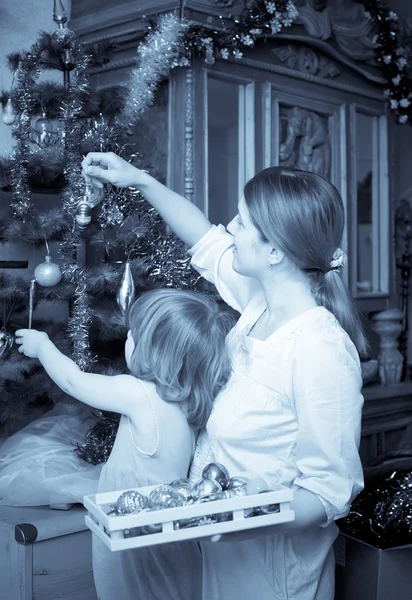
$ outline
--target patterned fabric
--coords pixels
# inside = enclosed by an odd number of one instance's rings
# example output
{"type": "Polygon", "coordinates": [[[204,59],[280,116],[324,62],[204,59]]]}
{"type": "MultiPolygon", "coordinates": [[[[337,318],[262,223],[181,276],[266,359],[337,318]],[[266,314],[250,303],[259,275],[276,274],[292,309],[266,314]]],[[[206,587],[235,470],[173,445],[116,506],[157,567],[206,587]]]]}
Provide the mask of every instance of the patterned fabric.
{"type": "Polygon", "coordinates": [[[263,293],[256,280],[237,274],[232,268],[232,237],[221,225],[213,228],[191,250],[193,267],[214,284],[225,302],[240,312],[241,316],[226,340],[233,360],[233,373],[226,387],[218,396],[206,429],[199,437],[191,470],[191,477],[197,480],[205,464],[213,460],[223,463],[231,474],[253,473],[293,489],[304,488],[316,494],[324,506],[327,517],[322,526],[314,526],[303,532],[271,535],[235,543],[201,543],[203,560],[203,599],[222,600],[229,597],[270,599],[333,600],[334,566],[332,545],[338,531],[333,521],[347,514],[352,500],[363,488],[363,472],[358,452],[363,401],[360,363],[356,349],[333,315],[323,307],[312,308],[292,319],[262,342],[248,335],[266,307],[263,293]]]}

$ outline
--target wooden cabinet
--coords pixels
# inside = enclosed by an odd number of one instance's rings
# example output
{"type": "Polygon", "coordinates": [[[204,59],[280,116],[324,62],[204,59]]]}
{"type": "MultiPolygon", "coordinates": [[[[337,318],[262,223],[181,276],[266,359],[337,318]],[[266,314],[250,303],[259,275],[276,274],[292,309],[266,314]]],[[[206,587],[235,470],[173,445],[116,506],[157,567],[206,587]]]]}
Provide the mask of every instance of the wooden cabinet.
{"type": "MultiPolygon", "coordinates": [[[[152,137],[139,149],[152,167],[158,162],[168,184],[200,206],[212,221],[225,224],[233,218],[244,184],[256,172],[271,165],[291,166],[316,172],[330,179],[340,191],[346,208],[347,222],[341,245],[349,254],[349,265],[343,274],[362,311],[366,313],[385,309],[396,304],[392,246],[393,224],[393,203],[390,199],[393,190],[390,179],[391,146],[382,72],[374,60],[371,25],[359,3],[349,1],[343,13],[336,2],[323,3],[321,8],[303,0],[297,4],[299,19],[291,26],[257,41],[254,47],[245,46],[241,60],[216,60],[213,65],[196,59],[188,67],[171,70],[167,84],[168,108],[159,120],[159,110],[165,105],[164,86],[142,127],[152,137]],[[164,160],[164,132],[156,131],[155,122],[164,124],[168,119],[168,160],[164,160]],[[152,123],[151,131],[147,130],[146,121],[152,123]]],[[[136,46],[151,16],[182,7],[182,3],[163,0],[120,3],[106,0],[96,15],[92,3],[85,7],[80,0],[73,0],[71,25],[85,42],[95,42],[105,36],[117,42],[117,53],[113,62],[95,70],[95,84],[102,87],[115,83],[127,83],[129,73],[134,64],[136,46]]],[[[226,25],[245,6],[244,1],[188,0],[184,4],[187,17],[214,30],[219,30],[224,18],[226,25]]]]}
{"type": "Polygon", "coordinates": [[[84,517],[86,511],[80,506],[76,506],[67,511],[52,510],[47,507],[12,507],[0,506],[0,562],[1,598],[5,600],[54,600],[58,598],[74,600],[97,600],[93,581],[91,543],[91,532],[86,528],[84,517]]]}

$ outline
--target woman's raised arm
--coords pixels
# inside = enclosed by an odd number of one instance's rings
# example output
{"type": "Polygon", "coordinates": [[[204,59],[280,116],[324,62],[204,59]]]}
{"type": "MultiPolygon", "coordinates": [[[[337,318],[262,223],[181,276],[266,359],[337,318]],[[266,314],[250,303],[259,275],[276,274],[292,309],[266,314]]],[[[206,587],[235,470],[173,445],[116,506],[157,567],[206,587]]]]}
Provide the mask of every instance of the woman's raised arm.
{"type": "Polygon", "coordinates": [[[110,183],[118,187],[137,187],[148,201],[157,211],[175,234],[190,247],[200,240],[212,225],[202,212],[194,204],[162,184],[144,171],[139,169],[112,152],[104,153],[93,152],[87,154],[81,164],[86,181],[101,188],[104,183],[110,183]]]}

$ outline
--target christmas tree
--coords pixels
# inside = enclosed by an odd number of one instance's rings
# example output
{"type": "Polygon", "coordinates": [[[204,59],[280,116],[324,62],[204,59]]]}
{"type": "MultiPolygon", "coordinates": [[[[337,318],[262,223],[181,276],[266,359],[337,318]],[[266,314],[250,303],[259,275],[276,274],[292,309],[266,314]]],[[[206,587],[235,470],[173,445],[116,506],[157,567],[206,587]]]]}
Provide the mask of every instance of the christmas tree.
{"type": "MultiPolygon", "coordinates": [[[[161,93],[161,82],[176,59],[184,24],[174,15],[162,16],[139,46],[136,67],[132,70],[127,86],[92,90],[90,84],[90,68],[110,58],[110,43],[85,48],[65,25],[67,18],[60,2],[55,2],[54,18],[59,27],[51,34],[44,32],[30,50],[7,57],[14,74],[12,89],[1,94],[4,122],[11,125],[16,147],[13,154],[0,163],[0,187],[11,193],[12,199],[0,226],[0,242],[45,248],[45,261],[26,277],[11,275],[9,270],[0,272],[0,388],[0,423],[4,426],[13,422],[35,405],[50,407],[64,398],[64,394],[53,384],[39,364],[19,354],[13,344],[13,335],[17,328],[33,327],[46,331],[61,350],[71,355],[82,370],[113,374],[125,371],[124,342],[127,330],[127,311],[132,299],[142,291],[155,286],[195,288],[199,278],[190,267],[182,245],[173,235],[167,233],[161,220],[137,190],[106,187],[104,192],[85,185],[81,172],[81,161],[86,152],[110,150],[143,168],[147,166],[136,148],[133,137],[149,106],[153,104],[156,90],[161,93]],[[60,303],[68,308],[68,326],[63,328],[51,318],[36,319],[36,307],[40,303],[60,303]],[[32,199],[32,191],[46,188],[53,190],[60,198],[50,210],[39,211],[32,199]],[[63,84],[39,79],[49,68],[63,72],[63,84]],[[55,257],[50,254],[51,244],[59,246],[55,257]],[[84,261],[85,247],[92,260],[84,261]]],[[[78,450],[79,457],[95,464],[108,459],[118,423],[117,415],[99,413],[86,441],[78,450]]],[[[150,165],[152,174],[159,177],[154,165],[150,165]]],[[[2,267],[22,266],[3,262],[2,267]]]]}

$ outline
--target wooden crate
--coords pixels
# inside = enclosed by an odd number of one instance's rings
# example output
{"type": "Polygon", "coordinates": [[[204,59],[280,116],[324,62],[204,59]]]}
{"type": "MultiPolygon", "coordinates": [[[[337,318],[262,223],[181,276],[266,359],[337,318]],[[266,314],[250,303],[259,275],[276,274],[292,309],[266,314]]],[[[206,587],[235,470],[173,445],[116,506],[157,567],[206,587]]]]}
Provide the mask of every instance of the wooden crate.
{"type": "Polygon", "coordinates": [[[59,511],[44,507],[12,507],[0,506],[0,598],[7,600],[55,600],[59,599],[76,600],[97,600],[93,579],[92,564],[91,533],[84,521],[86,512],[82,506],[76,504],[70,511],[59,511]]]}
{"type": "MultiPolygon", "coordinates": [[[[259,494],[194,504],[173,508],[123,515],[108,514],[118,498],[125,490],[91,495],[84,498],[84,505],[88,512],[85,518],[88,527],[107,545],[110,550],[115,551],[180,541],[272,525],[294,520],[294,513],[289,506],[294,494],[291,490],[279,485],[273,490],[259,494]],[[198,517],[204,517],[230,512],[230,519],[212,524],[208,523],[187,528],[180,528],[178,522],[198,517]],[[245,510],[261,507],[278,504],[278,511],[258,516],[245,517],[245,510]],[[154,533],[130,536],[125,531],[150,525],[159,527],[159,531],[154,533]]],[[[148,486],[134,489],[147,496],[158,486],[148,486]]]]}

